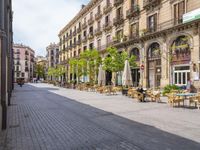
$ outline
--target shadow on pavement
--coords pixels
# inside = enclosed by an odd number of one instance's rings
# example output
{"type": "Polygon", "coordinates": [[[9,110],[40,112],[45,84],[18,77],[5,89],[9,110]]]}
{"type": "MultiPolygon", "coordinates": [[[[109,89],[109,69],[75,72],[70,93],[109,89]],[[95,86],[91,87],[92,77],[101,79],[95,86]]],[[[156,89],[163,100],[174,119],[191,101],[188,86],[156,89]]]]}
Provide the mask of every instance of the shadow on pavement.
{"type": "MultiPolygon", "coordinates": [[[[136,122],[99,109],[53,93],[49,92],[48,90],[53,88],[38,88],[30,85],[26,85],[19,90],[27,90],[33,91],[29,93],[23,93],[23,95],[18,95],[19,93],[14,92],[16,96],[12,102],[17,104],[17,109],[29,115],[27,115],[35,121],[32,123],[24,121],[26,118],[23,113],[13,112],[10,107],[9,116],[22,117],[23,122],[19,122],[20,126],[19,127],[21,131],[25,130],[24,125],[27,130],[41,130],[45,125],[48,130],[52,130],[53,126],[63,131],[61,133],[59,130],[53,131],[48,136],[54,134],[58,137],[51,140],[51,139],[45,141],[47,145],[51,143],[59,143],[64,140],[66,144],[65,148],[68,149],[85,149],[83,148],[118,150],[122,149],[155,150],[200,150],[200,143],[163,131],[155,127],[136,122]],[[47,115],[51,121],[45,121],[45,115],[47,115]],[[38,94],[33,92],[35,91],[42,91],[38,94]],[[39,120],[39,119],[42,115],[43,120],[39,120]]],[[[2,145],[4,147],[11,147],[15,144],[12,144],[15,139],[9,132],[19,129],[7,129],[7,137],[12,141],[2,145]]],[[[47,132],[39,132],[37,138],[40,140],[47,132]]],[[[26,138],[26,136],[21,137],[20,133],[17,138],[26,138]]],[[[58,144],[57,149],[62,149],[58,144]]],[[[8,122],[12,125],[12,119],[8,122]]],[[[27,138],[31,138],[28,135],[27,138]]],[[[18,90],[18,86],[16,90],[18,90]]]]}

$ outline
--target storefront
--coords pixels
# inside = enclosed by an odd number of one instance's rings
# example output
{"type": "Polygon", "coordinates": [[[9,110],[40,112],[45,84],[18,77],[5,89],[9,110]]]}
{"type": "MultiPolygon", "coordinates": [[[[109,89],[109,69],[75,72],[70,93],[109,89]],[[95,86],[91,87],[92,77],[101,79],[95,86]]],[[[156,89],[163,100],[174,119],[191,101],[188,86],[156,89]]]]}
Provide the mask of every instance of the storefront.
{"type": "Polygon", "coordinates": [[[186,85],[189,80],[191,80],[190,70],[191,56],[191,52],[190,48],[189,37],[188,37],[184,35],[176,38],[173,42],[171,46],[171,60],[172,78],[173,79],[172,83],[179,86],[183,86],[186,85]]]}
{"type": "Polygon", "coordinates": [[[130,56],[134,55],[136,57],[136,61],[137,67],[135,67],[131,69],[132,77],[133,85],[134,87],[138,87],[139,86],[140,76],[140,52],[138,48],[133,48],[130,52],[130,56]]]}
{"type": "Polygon", "coordinates": [[[148,49],[147,54],[148,58],[147,59],[147,75],[148,73],[147,80],[148,80],[147,83],[149,88],[153,88],[160,87],[161,81],[161,58],[160,47],[159,43],[155,42],[151,44],[148,49]]]}

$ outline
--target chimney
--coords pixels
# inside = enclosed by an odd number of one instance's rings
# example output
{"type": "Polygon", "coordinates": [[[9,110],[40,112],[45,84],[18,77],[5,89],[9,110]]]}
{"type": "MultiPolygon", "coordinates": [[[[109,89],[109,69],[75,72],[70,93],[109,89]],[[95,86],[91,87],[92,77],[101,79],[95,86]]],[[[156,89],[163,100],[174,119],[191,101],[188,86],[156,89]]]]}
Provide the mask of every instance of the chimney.
{"type": "Polygon", "coordinates": [[[81,6],[81,8],[82,10],[85,6],[83,3],[81,6]]]}

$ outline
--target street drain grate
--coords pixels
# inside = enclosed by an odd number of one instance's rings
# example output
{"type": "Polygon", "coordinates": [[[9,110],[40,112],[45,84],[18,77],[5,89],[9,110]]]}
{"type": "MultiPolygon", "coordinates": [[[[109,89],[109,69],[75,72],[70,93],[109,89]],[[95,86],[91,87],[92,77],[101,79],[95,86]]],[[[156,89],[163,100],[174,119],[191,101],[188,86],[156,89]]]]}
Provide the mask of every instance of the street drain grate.
{"type": "Polygon", "coordinates": [[[9,128],[17,128],[21,126],[18,124],[16,125],[10,125],[9,128]]]}

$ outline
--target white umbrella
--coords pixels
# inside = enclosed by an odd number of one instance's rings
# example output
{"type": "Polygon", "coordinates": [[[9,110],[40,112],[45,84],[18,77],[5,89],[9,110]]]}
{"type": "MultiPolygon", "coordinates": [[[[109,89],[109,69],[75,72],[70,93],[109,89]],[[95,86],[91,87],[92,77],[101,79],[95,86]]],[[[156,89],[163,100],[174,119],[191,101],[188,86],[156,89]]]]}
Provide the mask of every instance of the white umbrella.
{"type": "Polygon", "coordinates": [[[124,69],[122,77],[122,85],[127,86],[132,86],[133,85],[131,73],[130,65],[128,60],[126,60],[125,63],[124,69]]]}
{"type": "Polygon", "coordinates": [[[99,86],[104,85],[105,85],[105,72],[102,68],[102,66],[101,64],[99,68],[98,79],[98,85],[101,85],[99,86]]]}

